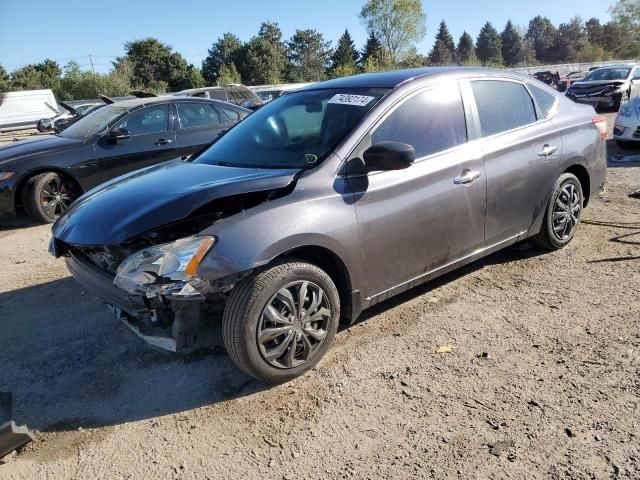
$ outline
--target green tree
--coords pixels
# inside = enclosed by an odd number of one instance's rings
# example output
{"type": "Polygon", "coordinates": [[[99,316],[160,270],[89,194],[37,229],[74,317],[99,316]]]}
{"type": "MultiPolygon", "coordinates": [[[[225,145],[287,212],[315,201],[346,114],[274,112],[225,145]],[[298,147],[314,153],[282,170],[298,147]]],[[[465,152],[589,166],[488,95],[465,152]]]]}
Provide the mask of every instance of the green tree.
{"type": "Polygon", "coordinates": [[[330,75],[333,77],[338,77],[351,75],[355,73],[357,69],[357,64],[359,59],[359,55],[351,36],[347,29],[345,31],[338,41],[337,46],[331,58],[331,68],[330,75]]]}
{"type": "Polygon", "coordinates": [[[173,90],[180,90],[186,88],[191,88],[191,74],[189,65],[181,54],[173,51],[171,47],[154,38],[150,37],[125,43],[125,56],[116,59],[115,66],[127,59],[131,64],[135,83],[144,89],[161,92],[166,88],[173,90]]]}
{"type": "Polygon", "coordinates": [[[369,36],[360,55],[360,66],[364,69],[364,64],[370,59],[377,61],[381,57],[382,51],[382,45],[376,36],[376,34],[370,31],[369,36]]]}
{"type": "Polygon", "coordinates": [[[218,71],[217,81],[221,85],[234,84],[241,83],[241,77],[234,63],[229,64],[231,65],[222,65],[218,71]]]}
{"type": "Polygon", "coordinates": [[[435,38],[435,44],[429,56],[430,63],[433,65],[448,65],[452,63],[455,56],[455,44],[453,38],[449,32],[446,22],[442,20],[435,38]]]}
{"type": "Polygon", "coordinates": [[[513,67],[523,62],[524,58],[524,46],[522,37],[511,21],[510,19],[506,25],[504,30],[501,34],[502,50],[502,55],[504,62],[507,67],[513,67]]]}
{"type": "Polygon", "coordinates": [[[286,76],[288,67],[287,50],[287,46],[283,39],[283,35],[278,23],[276,22],[263,22],[260,27],[258,37],[263,38],[271,44],[277,54],[274,69],[277,69],[277,77],[281,82],[286,76]]]}
{"type": "Polygon", "coordinates": [[[456,62],[461,65],[467,65],[472,63],[477,60],[475,52],[475,46],[473,38],[465,30],[459,40],[456,48],[455,57],[456,62]]]}
{"type": "Polygon", "coordinates": [[[590,18],[585,24],[585,30],[589,43],[593,45],[602,46],[603,44],[603,40],[604,28],[599,19],[595,18],[590,18]]]}
{"type": "Polygon", "coordinates": [[[423,39],[426,33],[426,17],[420,0],[368,0],[361,10],[360,18],[369,33],[373,33],[381,42],[385,50],[389,53],[391,62],[395,64],[401,60],[411,46],[423,39]]]}
{"type": "Polygon", "coordinates": [[[46,89],[51,89],[56,96],[60,96],[60,79],[62,71],[58,63],[49,59],[47,59],[40,63],[27,65],[12,72],[11,77],[11,86],[12,90],[23,90],[46,89]]]}
{"type": "Polygon", "coordinates": [[[277,84],[283,82],[284,67],[280,53],[275,46],[264,37],[257,36],[251,39],[245,46],[243,50],[243,60],[241,68],[241,76],[244,83],[250,85],[277,84]]]}
{"type": "Polygon", "coordinates": [[[235,63],[236,67],[240,63],[243,45],[239,38],[231,33],[227,32],[215,42],[209,50],[207,57],[203,60],[202,67],[202,74],[207,84],[214,85],[218,83],[221,68],[225,65],[228,67],[235,63]]]}
{"type": "Polygon", "coordinates": [[[430,65],[430,61],[428,57],[419,53],[416,47],[410,47],[406,53],[402,61],[398,65],[398,67],[403,68],[413,68],[422,67],[430,65]]]}
{"type": "Polygon", "coordinates": [[[619,23],[631,25],[636,27],[640,27],[640,0],[617,0],[616,4],[609,9],[612,17],[612,20],[619,23]]]}
{"type": "Polygon", "coordinates": [[[0,93],[10,91],[11,85],[10,78],[8,74],[2,65],[0,63],[0,93]]]}
{"type": "Polygon", "coordinates": [[[573,62],[578,61],[580,51],[587,45],[587,36],[584,28],[582,19],[576,16],[570,20],[570,22],[561,24],[558,29],[551,53],[549,59],[554,62],[573,62]]]}
{"type": "Polygon", "coordinates": [[[189,78],[190,88],[198,88],[205,87],[206,83],[200,69],[191,64],[189,66],[189,78]]]}
{"type": "Polygon", "coordinates": [[[311,82],[323,80],[325,77],[325,71],[328,65],[331,56],[330,43],[325,41],[321,33],[312,29],[305,30],[297,30],[288,43],[289,51],[290,71],[289,73],[291,82],[311,82]]]}
{"type": "Polygon", "coordinates": [[[90,71],[82,71],[76,62],[71,61],[64,68],[64,74],[60,82],[60,88],[61,92],[58,98],[66,100],[95,99],[101,94],[109,96],[121,96],[128,95],[132,88],[128,74],[124,74],[120,69],[113,69],[109,74],[104,74],[94,73],[90,71]]]}
{"type": "Polygon", "coordinates": [[[500,35],[490,22],[486,22],[481,30],[476,43],[476,55],[483,65],[494,66],[503,65],[502,52],[502,44],[500,35]]]}
{"type": "Polygon", "coordinates": [[[552,50],[556,34],[556,28],[547,17],[535,16],[529,23],[528,29],[524,39],[531,41],[534,47],[537,60],[543,63],[549,62],[550,58],[553,54],[552,50]]]}

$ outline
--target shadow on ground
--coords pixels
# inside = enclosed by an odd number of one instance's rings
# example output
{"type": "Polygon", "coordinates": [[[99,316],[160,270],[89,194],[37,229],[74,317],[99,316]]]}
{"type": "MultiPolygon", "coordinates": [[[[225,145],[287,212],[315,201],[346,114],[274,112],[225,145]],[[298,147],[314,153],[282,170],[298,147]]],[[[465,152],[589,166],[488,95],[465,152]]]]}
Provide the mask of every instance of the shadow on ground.
{"type": "MultiPolygon", "coordinates": [[[[180,412],[230,399],[254,394],[268,387],[241,373],[221,348],[178,354],[154,349],[135,336],[123,325],[111,318],[107,309],[93,296],[85,293],[71,277],[48,283],[0,294],[0,313],[2,334],[0,390],[14,393],[14,418],[20,423],[45,432],[64,431],[119,424],[180,412]]],[[[515,247],[493,255],[378,305],[363,315],[360,321],[365,321],[384,311],[490,264],[510,262],[538,255],[536,249],[515,247]]]]}

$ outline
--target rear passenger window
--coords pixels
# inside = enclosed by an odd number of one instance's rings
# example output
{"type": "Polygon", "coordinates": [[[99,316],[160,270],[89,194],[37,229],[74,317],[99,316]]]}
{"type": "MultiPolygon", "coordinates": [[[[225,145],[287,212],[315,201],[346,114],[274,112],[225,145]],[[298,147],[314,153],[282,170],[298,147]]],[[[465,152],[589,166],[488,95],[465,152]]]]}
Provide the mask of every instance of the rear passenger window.
{"type": "Polygon", "coordinates": [[[539,107],[544,118],[549,118],[556,101],[556,97],[552,94],[539,87],[532,84],[528,84],[529,88],[535,100],[539,107]]]}
{"type": "Polygon", "coordinates": [[[481,124],[481,132],[484,137],[496,134],[534,123],[537,121],[533,101],[523,84],[508,81],[490,80],[471,81],[471,84],[481,124]]]}
{"type": "Polygon", "coordinates": [[[221,112],[222,112],[221,117],[221,121],[224,122],[236,122],[240,120],[240,115],[237,111],[230,109],[222,107],[218,107],[221,112]]]}
{"type": "Polygon", "coordinates": [[[412,97],[408,99],[391,113],[379,126],[372,135],[372,144],[387,141],[392,141],[408,144],[414,147],[417,159],[423,157],[443,151],[466,142],[467,135],[464,111],[460,93],[457,86],[448,85],[435,88],[412,97]]]}
{"type": "Polygon", "coordinates": [[[201,103],[178,103],[177,105],[180,122],[182,129],[214,126],[222,123],[219,115],[217,111],[212,105],[201,103]]]}

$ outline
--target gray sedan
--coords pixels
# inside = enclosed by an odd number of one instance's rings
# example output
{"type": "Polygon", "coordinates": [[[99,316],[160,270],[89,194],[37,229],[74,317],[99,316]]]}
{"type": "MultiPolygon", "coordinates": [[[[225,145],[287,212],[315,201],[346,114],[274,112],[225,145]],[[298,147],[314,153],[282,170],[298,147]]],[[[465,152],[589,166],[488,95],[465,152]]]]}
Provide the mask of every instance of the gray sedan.
{"type": "Polygon", "coordinates": [[[574,103],[536,80],[503,70],[455,68],[427,68],[355,76],[320,83],[276,99],[229,130],[205,150],[185,161],[178,159],[113,180],[81,197],[54,225],[50,252],[63,257],[75,278],[110,305],[113,312],[150,343],[173,351],[203,345],[206,330],[221,321],[225,345],[232,359],[244,371],[266,382],[284,382],[314,367],[329,348],[341,319],[354,323],[363,310],[454,269],[529,237],[544,250],[562,249],[575,237],[583,210],[604,186],[606,167],[606,122],[590,107],[574,103]]]}

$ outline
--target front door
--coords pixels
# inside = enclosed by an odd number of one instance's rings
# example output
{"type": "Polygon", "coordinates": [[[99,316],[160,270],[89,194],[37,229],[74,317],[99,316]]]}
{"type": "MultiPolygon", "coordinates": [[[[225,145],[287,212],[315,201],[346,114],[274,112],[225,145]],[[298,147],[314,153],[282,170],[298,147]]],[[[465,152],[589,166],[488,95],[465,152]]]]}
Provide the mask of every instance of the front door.
{"type": "Polygon", "coordinates": [[[457,83],[450,83],[421,91],[403,100],[373,128],[370,134],[356,150],[355,157],[362,158],[362,152],[371,145],[386,141],[400,142],[413,146],[416,152],[417,161],[406,170],[371,172],[367,175],[350,175],[350,182],[355,193],[355,202],[361,245],[361,252],[367,298],[389,293],[413,280],[417,282],[453,262],[483,247],[485,212],[485,176],[482,156],[477,145],[468,143],[464,109],[457,83]]]}
{"type": "Polygon", "coordinates": [[[110,179],[138,169],[153,165],[177,157],[175,142],[175,132],[172,125],[169,104],[151,104],[133,112],[113,128],[124,128],[129,132],[130,137],[116,142],[108,140],[105,136],[96,143],[96,161],[93,169],[91,183],[96,185],[110,179]]]}

